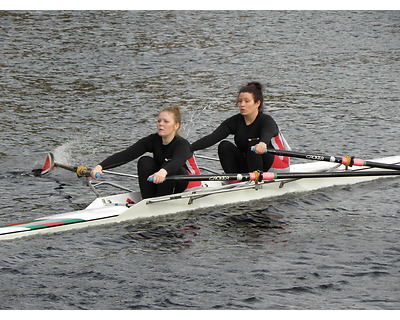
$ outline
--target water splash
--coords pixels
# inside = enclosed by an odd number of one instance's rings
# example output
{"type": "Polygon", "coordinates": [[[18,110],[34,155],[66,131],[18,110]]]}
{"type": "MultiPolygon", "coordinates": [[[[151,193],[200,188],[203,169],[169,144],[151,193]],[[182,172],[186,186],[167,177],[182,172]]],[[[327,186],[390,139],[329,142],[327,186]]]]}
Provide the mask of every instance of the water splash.
{"type": "Polygon", "coordinates": [[[180,131],[182,137],[183,137],[190,140],[190,137],[192,129],[195,128],[196,124],[196,120],[200,114],[204,113],[207,109],[208,107],[206,104],[200,111],[194,112],[189,112],[190,116],[190,117],[186,123],[180,131]]]}
{"type": "Polygon", "coordinates": [[[68,164],[72,162],[72,150],[74,146],[76,143],[76,141],[68,141],[55,149],[53,152],[55,162],[63,163],[64,164],[68,164]]]}

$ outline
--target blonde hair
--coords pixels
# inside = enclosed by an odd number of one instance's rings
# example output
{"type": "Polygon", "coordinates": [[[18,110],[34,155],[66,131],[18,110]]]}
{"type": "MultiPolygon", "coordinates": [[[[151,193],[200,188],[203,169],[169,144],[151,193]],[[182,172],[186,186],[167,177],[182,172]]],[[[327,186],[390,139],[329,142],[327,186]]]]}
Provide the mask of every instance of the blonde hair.
{"type": "MultiPolygon", "coordinates": [[[[159,113],[159,114],[162,112],[169,112],[172,114],[175,121],[175,123],[179,124],[179,129],[181,126],[181,124],[182,118],[179,106],[173,106],[162,109],[159,113]]],[[[177,134],[179,134],[179,130],[178,128],[177,134]]]]}

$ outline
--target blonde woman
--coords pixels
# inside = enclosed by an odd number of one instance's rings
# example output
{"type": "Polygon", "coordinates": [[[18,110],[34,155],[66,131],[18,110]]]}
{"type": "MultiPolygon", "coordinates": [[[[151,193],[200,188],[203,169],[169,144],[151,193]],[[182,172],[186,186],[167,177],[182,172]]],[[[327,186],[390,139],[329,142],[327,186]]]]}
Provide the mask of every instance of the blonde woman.
{"type": "Polygon", "coordinates": [[[173,175],[201,174],[190,149],[190,143],[177,133],[181,125],[181,114],[178,107],[170,107],[160,111],[157,121],[157,133],[152,134],[139,140],[131,146],[124,150],[116,153],[107,158],[94,167],[91,174],[95,180],[97,174],[103,175],[102,170],[110,169],[127,163],[141,157],[138,161],[138,168],[139,184],[142,198],[147,198],[175,193],[183,192],[185,189],[201,185],[201,182],[184,182],[164,181],[166,176],[173,175]],[[152,153],[154,157],[146,156],[142,156],[147,152],[152,153]],[[151,177],[152,182],[148,181],[151,177]]]}

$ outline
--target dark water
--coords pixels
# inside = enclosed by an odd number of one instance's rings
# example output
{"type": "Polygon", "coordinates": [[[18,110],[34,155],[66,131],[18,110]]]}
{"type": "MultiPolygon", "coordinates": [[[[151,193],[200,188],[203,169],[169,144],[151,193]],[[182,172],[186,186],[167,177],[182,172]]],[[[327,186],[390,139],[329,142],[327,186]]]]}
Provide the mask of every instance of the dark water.
{"type": "MultiPolygon", "coordinates": [[[[398,135],[399,129],[400,15],[398,11],[282,12],[278,11],[190,12],[87,11],[9,12],[1,11],[0,16],[0,101],[1,105],[0,194],[0,224],[83,208],[95,196],[69,172],[56,172],[48,178],[34,178],[29,171],[41,166],[48,151],[55,152],[57,162],[92,166],[109,154],[127,146],[139,137],[154,131],[156,112],[164,106],[180,105],[185,115],[185,134],[191,142],[207,133],[222,120],[236,112],[234,101],[238,87],[249,81],[258,80],[266,85],[267,109],[277,121],[293,149],[370,158],[400,154],[398,135]]],[[[337,188],[246,205],[219,208],[140,222],[5,242],[0,245],[0,309],[386,309],[400,309],[400,217],[399,180],[395,178],[356,186],[337,188]]],[[[121,167],[121,172],[135,172],[135,165],[121,167]]],[[[136,181],[113,178],[136,188],[136,181]]],[[[217,164],[203,160],[201,165],[219,169],[217,164]]],[[[200,153],[215,157],[215,147],[200,153]]]]}

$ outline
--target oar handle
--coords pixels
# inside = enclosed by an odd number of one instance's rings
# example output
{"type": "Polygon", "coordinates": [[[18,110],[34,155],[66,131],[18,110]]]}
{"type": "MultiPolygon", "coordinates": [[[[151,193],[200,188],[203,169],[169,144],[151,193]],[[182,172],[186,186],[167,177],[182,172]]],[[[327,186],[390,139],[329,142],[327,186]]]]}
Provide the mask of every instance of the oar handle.
{"type": "MultiPolygon", "coordinates": [[[[91,177],[91,172],[92,170],[88,168],[84,167],[78,167],[77,172],[78,177],[91,177]],[[78,174],[78,169],[79,171],[79,173],[78,174]],[[80,168],[81,168],[80,171],[79,168],[80,168]]],[[[95,176],[96,178],[100,178],[101,176],[101,174],[100,173],[96,173],[95,176]]]]}

